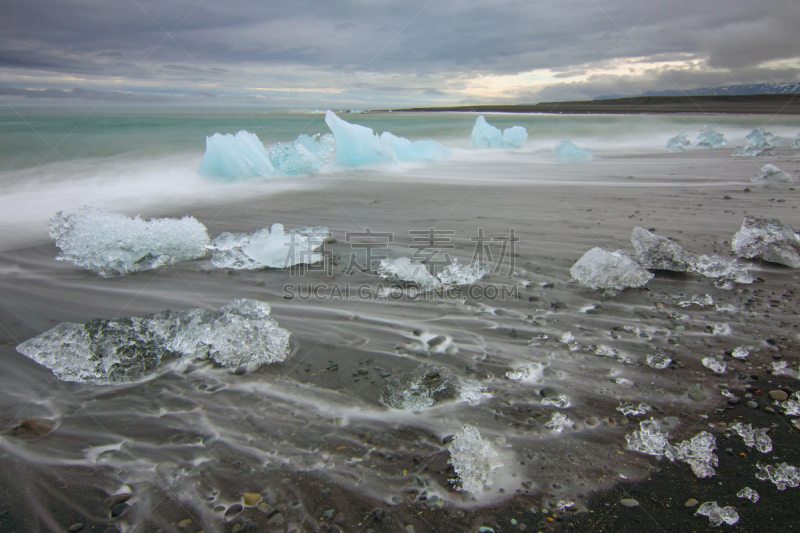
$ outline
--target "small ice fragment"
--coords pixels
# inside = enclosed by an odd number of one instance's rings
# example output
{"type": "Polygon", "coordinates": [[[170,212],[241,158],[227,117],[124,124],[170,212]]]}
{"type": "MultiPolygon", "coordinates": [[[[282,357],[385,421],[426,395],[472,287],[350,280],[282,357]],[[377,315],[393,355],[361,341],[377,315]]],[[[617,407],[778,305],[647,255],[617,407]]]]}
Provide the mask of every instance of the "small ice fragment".
{"type": "Polygon", "coordinates": [[[576,504],[575,503],[571,501],[561,500],[557,503],[556,507],[557,511],[562,512],[562,513],[567,511],[565,510],[572,507],[576,504]]]}
{"type": "Polygon", "coordinates": [[[637,404],[638,406],[626,401],[621,400],[619,405],[615,410],[622,412],[625,416],[634,415],[643,415],[647,413],[651,408],[650,406],[644,403],[637,404]]]}
{"type": "Polygon", "coordinates": [[[767,164],[761,167],[760,172],[754,175],[749,181],[756,183],[761,182],[790,183],[797,182],[798,178],[782,170],[776,166],[771,164],[767,164]]]}
{"type": "Polygon", "coordinates": [[[789,487],[797,487],[800,483],[800,474],[797,467],[791,466],[784,462],[779,465],[771,465],[763,466],[759,463],[756,465],[760,472],[756,474],[756,478],[765,481],[771,481],[777,486],[778,490],[782,491],[789,487]]]}
{"type": "Polygon", "coordinates": [[[749,354],[749,351],[743,347],[739,346],[734,349],[731,355],[735,358],[742,359],[746,358],[749,354]]]}
{"type": "Polygon", "coordinates": [[[560,140],[555,147],[555,152],[557,160],[562,163],[582,163],[591,162],[594,157],[591,151],[576,146],[572,141],[566,140],[560,140]]]}
{"type": "Polygon", "coordinates": [[[737,432],[743,439],[746,446],[750,447],[754,447],[763,453],[767,453],[771,452],[773,447],[771,439],[767,434],[770,428],[761,428],[753,429],[751,424],[747,424],[745,425],[740,422],[736,422],[730,426],[730,429],[737,432]]]}
{"type": "Polygon", "coordinates": [[[651,418],[640,422],[640,429],[633,432],[625,437],[629,449],[642,453],[655,456],[659,458],[666,456],[671,462],[675,458],[673,450],[667,439],[667,434],[661,430],[660,426],[656,420],[651,418]]]}
{"type": "Polygon", "coordinates": [[[565,332],[558,341],[564,344],[568,344],[572,343],[575,339],[574,335],[570,332],[565,332]]]}
{"type": "Polygon", "coordinates": [[[571,407],[571,401],[569,397],[565,395],[553,395],[545,397],[541,401],[542,405],[547,406],[553,406],[560,409],[565,409],[571,407]]]}
{"type": "Polygon", "coordinates": [[[714,436],[707,432],[703,431],[691,439],[683,441],[674,447],[675,458],[680,461],[687,462],[692,468],[698,478],[703,478],[715,475],[715,471],[713,467],[718,466],[718,457],[713,452],[716,448],[716,441],[714,436]]]}
{"type": "Polygon", "coordinates": [[[264,228],[252,234],[234,233],[223,233],[212,241],[210,247],[212,251],[212,264],[219,268],[243,269],[274,268],[286,268],[299,264],[311,264],[321,261],[322,255],[315,251],[320,248],[329,234],[329,228],[320,226],[316,227],[301,226],[285,232],[282,224],[275,223],[270,229],[264,228]]]}
{"type": "Polygon", "coordinates": [[[461,490],[474,493],[481,492],[485,486],[491,486],[495,476],[494,470],[503,466],[498,454],[492,447],[491,442],[481,437],[478,429],[470,425],[464,425],[461,430],[457,433],[450,446],[450,457],[448,461],[454,468],[458,476],[461,490]]]}
{"type": "Polygon", "coordinates": [[[275,171],[267,151],[256,134],[242,130],[234,135],[216,133],[206,139],[206,150],[200,166],[197,171],[200,176],[225,180],[240,180],[271,176],[275,171]]]}
{"type": "Polygon", "coordinates": [[[702,364],[706,367],[717,373],[724,373],[726,369],[726,363],[718,360],[714,357],[706,357],[702,359],[702,364]]]}
{"type": "Polygon", "coordinates": [[[557,412],[553,412],[550,420],[544,425],[548,428],[560,433],[565,429],[573,425],[573,422],[567,417],[561,413],[557,412]]]}
{"type": "Polygon", "coordinates": [[[608,289],[621,290],[628,287],[639,288],[655,276],[620,252],[610,252],[598,247],[587,251],[572,267],[570,271],[571,275],[583,285],[593,289],[608,289]]]}
{"type": "Polygon", "coordinates": [[[70,260],[75,264],[106,277],[119,276],[134,272],[158,268],[162,266],[204,257],[209,240],[205,226],[192,217],[143,220],[137,216],[132,219],[125,215],[107,210],[84,207],[76,214],[64,216],[61,211],[50,221],[49,234],[61,252],[56,260],[70,260]]]}
{"type": "Polygon", "coordinates": [[[405,282],[414,283],[424,290],[433,290],[438,289],[441,285],[439,279],[433,276],[423,264],[417,261],[413,261],[408,257],[401,257],[396,259],[381,259],[377,273],[383,278],[395,282],[405,282]]]}
{"type": "MultiPolygon", "coordinates": [[[[737,261],[714,255],[710,256],[705,254],[697,256],[696,261],[691,270],[699,273],[709,278],[718,279],[723,283],[730,282],[745,284],[750,284],[755,282],[746,267],[739,265],[737,261]]],[[[733,288],[732,287],[718,287],[721,288],[733,288]]]]}
{"type": "Polygon", "coordinates": [[[709,517],[711,527],[719,527],[723,522],[729,525],[735,525],[739,520],[739,516],[735,508],[731,506],[720,508],[716,501],[703,503],[698,509],[694,516],[701,515],[709,517]]]}
{"type": "Polygon", "coordinates": [[[335,138],[330,134],[309,136],[301,133],[294,142],[288,143],[277,143],[271,147],[269,154],[270,161],[274,168],[276,173],[286,175],[306,175],[313,174],[330,166],[331,159],[336,147],[335,138]]]}
{"type": "Polygon", "coordinates": [[[243,365],[251,371],[261,365],[285,360],[289,353],[289,333],[269,317],[270,308],[268,304],[253,300],[239,299],[215,312],[197,308],[180,312],[167,311],[155,315],[107,320],[97,319],[84,324],[64,323],[17,346],[17,351],[50,369],[60,380],[106,385],[111,385],[141,381],[160,371],[198,359],[212,359],[233,370],[243,365]]]}
{"type": "Polygon", "coordinates": [[[514,126],[505,130],[501,133],[500,129],[488,124],[482,115],[477,118],[471,134],[471,146],[475,149],[511,149],[520,148],[528,138],[527,129],[521,126],[514,126]]]}
{"type": "Polygon", "coordinates": [[[660,351],[657,351],[647,357],[647,364],[651,367],[657,369],[664,369],[668,367],[673,360],[664,353],[660,351]]]}
{"type": "Polygon", "coordinates": [[[776,362],[772,362],[772,375],[786,375],[800,379],[800,372],[788,368],[788,361],[780,361],[776,362]]]}
{"type": "Polygon", "coordinates": [[[741,229],[734,235],[732,242],[733,251],[740,257],[749,258],[754,258],[758,257],[766,261],[782,264],[794,268],[800,268],[800,237],[791,226],[784,225],[777,219],[769,219],[745,216],[743,220],[741,229]]]}
{"type": "Polygon", "coordinates": [[[595,354],[608,357],[619,357],[619,351],[615,348],[605,345],[598,345],[595,350],[595,354]]]}
{"type": "Polygon", "coordinates": [[[689,307],[692,305],[697,305],[701,307],[712,306],[714,303],[713,297],[707,294],[705,295],[692,295],[690,296],[686,295],[682,295],[678,298],[673,299],[677,305],[683,308],[689,307]]]}
{"type": "Polygon", "coordinates": [[[506,377],[510,380],[517,381],[522,380],[528,377],[531,372],[530,367],[522,367],[518,369],[506,372],[506,377]]]}
{"type": "Polygon", "coordinates": [[[794,395],[785,401],[779,404],[785,411],[786,415],[796,416],[800,416],[800,393],[796,392],[795,391],[794,395]]]}
{"type": "Polygon", "coordinates": [[[721,395],[722,395],[728,398],[735,398],[736,396],[732,393],[726,389],[721,389],[721,395]]]}
{"type": "Polygon", "coordinates": [[[732,332],[731,326],[727,323],[715,323],[712,327],[712,335],[717,336],[730,336],[732,332]]]}
{"type": "Polygon", "coordinates": [[[671,153],[682,152],[686,151],[691,145],[691,141],[687,138],[687,134],[685,132],[681,132],[674,137],[668,139],[666,147],[666,151],[671,153]]]}
{"type": "Polygon", "coordinates": [[[450,285],[469,285],[474,283],[480,279],[491,270],[488,267],[476,261],[471,264],[459,264],[457,259],[454,259],[452,263],[447,265],[435,274],[443,284],[450,285]]]}
{"type": "Polygon", "coordinates": [[[492,396],[487,391],[480,381],[463,378],[458,380],[459,394],[460,399],[471,404],[477,403],[486,398],[492,396]]]}
{"type": "Polygon", "coordinates": [[[724,146],[726,142],[724,135],[716,131],[710,126],[706,124],[694,142],[694,146],[698,148],[705,149],[718,148],[724,146]]]}
{"type": "Polygon", "coordinates": [[[759,502],[759,494],[754,490],[749,487],[745,487],[737,493],[737,497],[741,498],[745,498],[749,499],[753,503],[759,502]]]}
{"type": "Polygon", "coordinates": [[[385,385],[381,394],[381,399],[383,403],[395,409],[419,411],[449,400],[453,400],[459,396],[457,380],[447,368],[439,367],[429,364],[422,364],[409,374],[394,375],[385,385]]]}
{"type": "Polygon", "coordinates": [[[791,140],[791,147],[794,148],[800,148],[800,134],[797,134],[797,136],[791,140]]]}

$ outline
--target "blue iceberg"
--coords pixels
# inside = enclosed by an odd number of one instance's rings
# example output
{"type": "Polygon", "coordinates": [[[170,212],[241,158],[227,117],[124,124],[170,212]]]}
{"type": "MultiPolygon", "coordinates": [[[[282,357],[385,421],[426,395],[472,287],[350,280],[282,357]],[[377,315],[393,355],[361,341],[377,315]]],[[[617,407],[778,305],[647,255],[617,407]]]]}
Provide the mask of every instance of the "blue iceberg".
{"type": "Polygon", "coordinates": [[[276,143],[269,152],[269,159],[276,172],[283,175],[306,175],[315,173],[329,166],[336,146],[334,136],[329,134],[323,135],[317,134],[313,136],[302,134],[292,143],[276,143]]]}
{"type": "Polygon", "coordinates": [[[477,118],[471,134],[471,147],[477,149],[508,149],[521,148],[527,139],[528,135],[527,130],[521,126],[513,126],[502,131],[498,128],[487,123],[482,115],[477,118]]]}
{"type": "Polygon", "coordinates": [[[266,149],[255,134],[242,130],[235,135],[229,134],[222,135],[218,133],[206,138],[206,151],[198,172],[202,177],[226,180],[238,180],[269,176],[274,174],[275,170],[266,149]]]}
{"type": "Polygon", "coordinates": [[[732,156],[747,156],[774,155],[773,148],[780,147],[782,143],[770,132],[766,131],[760,127],[756,127],[752,132],[745,137],[747,144],[746,146],[737,146],[732,156]]]}
{"type": "Polygon", "coordinates": [[[566,163],[581,163],[593,161],[593,153],[577,146],[569,140],[562,140],[555,146],[555,154],[559,162],[566,163]]]}
{"type": "Polygon", "coordinates": [[[405,138],[398,137],[389,132],[383,132],[380,137],[382,143],[390,145],[397,161],[411,162],[416,161],[439,161],[447,158],[452,155],[452,150],[433,140],[423,140],[412,142],[405,138]]]}
{"type": "Polygon", "coordinates": [[[727,142],[725,139],[724,135],[716,131],[710,126],[706,124],[694,142],[694,147],[704,149],[718,148],[724,146],[727,142]]]}

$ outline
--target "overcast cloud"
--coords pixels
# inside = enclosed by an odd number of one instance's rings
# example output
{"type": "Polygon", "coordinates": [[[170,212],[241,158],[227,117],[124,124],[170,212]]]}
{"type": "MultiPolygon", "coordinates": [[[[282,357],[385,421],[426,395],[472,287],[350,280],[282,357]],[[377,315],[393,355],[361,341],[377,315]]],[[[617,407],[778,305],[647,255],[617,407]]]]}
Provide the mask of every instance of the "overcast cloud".
{"type": "Polygon", "coordinates": [[[0,93],[7,101],[101,99],[114,89],[117,102],[236,103],[296,108],[349,107],[371,108],[422,105],[535,102],[542,100],[583,99],[603,95],[635,95],[646,91],[686,89],[738,83],[800,82],[800,3],[795,1],[709,0],[602,0],[592,1],[558,0],[521,1],[423,0],[392,1],[318,0],[220,2],[213,0],[4,0],[0,24],[0,93]]]}

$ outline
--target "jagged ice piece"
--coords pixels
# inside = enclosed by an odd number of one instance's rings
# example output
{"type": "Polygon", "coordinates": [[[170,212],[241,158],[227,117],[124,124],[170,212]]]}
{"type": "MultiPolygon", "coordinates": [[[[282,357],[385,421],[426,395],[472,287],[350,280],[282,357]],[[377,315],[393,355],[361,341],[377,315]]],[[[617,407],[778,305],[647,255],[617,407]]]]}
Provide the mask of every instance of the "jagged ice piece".
{"type": "Polygon", "coordinates": [[[487,123],[482,115],[477,118],[471,134],[471,146],[475,149],[511,149],[520,148],[527,139],[528,135],[527,130],[521,126],[515,126],[506,129],[501,133],[500,129],[487,123]]]}
{"type": "Polygon", "coordinates": [[[717,148],[724,146],[726,142],[724,135],[716,131],[711,126],[706,125],[702,130],[694,142],[695,147],[704,149],[717,148]]]}
{"type": "Polygon", "coordinates": [[[461,489],[468,492],[477,493],[482,491],[485,486],[491,486],[495,476],[494,470],[503,466],[498,454],[493,448],[489,441],[481,437],[478,429],[470,425],[464,425],[461,430],[457,433],[450,446],[450,457],[448,461],[454,468],[459,478],[461,489]]]}
{"type": "Polygon", "coordinates": [[[570,271],[571,275],[582,284],[593,289],[608,289],[621,290],[628,287],[641,287],[655,276],[643,268],[638,264],[619,252],[610,252],[597,247],[590,250],[575,263],[570,271]]]}
{"type": "Polygon", "coordinates": [[[766,261],[782,264],[794,268],[800,268],[800,237],[791,226],[781,224],[779,219],[769,219],[745,216],[743,220],[741,229],[734,235],[732,242],[732,248],[739,257],[748,258],[754,258],[758,257],[766,261]]]}
{"type": "Polygon", "coordinates": [[[719,527],[723,522],[729,525],[735,525],[739,520],[739,516],[735,508],[731,506],[720,508],[716,501],[703,503],[698,509],[695,514],[695,516],[699,515],[706,516],[710,519],[710,525],[713,527],[719,527]]]}
{"type": "Polygon", "coordinates": [[[759,173],[755,174],[749,181],[756,183],[763,182],[786,183],[793,183],[798,181],[798,177],[781,170],[779,167],[771,164],[766,164],[761,168],[759,173]]]}
{"type": "Polygon", "coordinates": [[[216,133],[206,139],[206,151],[197,173],[204,177],[228,180],[237,180],[271,176],[275,171],[267,151],[256,134],[242,130],[234,135],[216,133]]]}
{"type": "Polygon", "coordinates": [[[269,154],[270,161],[274,168],[275,172],[284,175],[307,175],[316,173],[329,166],[336,146],[335,137],[330,134],[309,136],[301,133],[294,142],[288,143],[277,143],[271,147],[269,154]]]}
{"type": "Polygon", "coordinates": [[[673,137],[668,139],[666,147],[666,151],[672,153],[683,152],[687,150],[691,146],[691,142],[687,137],[687,135],[684,131],[673,137]]]}

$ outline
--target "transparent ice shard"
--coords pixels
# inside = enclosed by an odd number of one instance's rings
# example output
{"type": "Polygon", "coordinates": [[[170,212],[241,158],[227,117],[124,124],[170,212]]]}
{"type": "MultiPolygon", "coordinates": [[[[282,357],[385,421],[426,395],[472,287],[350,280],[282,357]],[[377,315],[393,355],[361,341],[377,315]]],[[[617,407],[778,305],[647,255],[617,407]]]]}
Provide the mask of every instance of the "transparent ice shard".
{"type": "Polygon", "coordinates": [[[735,348],[732,353],[732,357],[740,359],[744,359],[749,355],[749,351],[743,347],[740,346],[735,348]]]}
{"type": "Polygon", "coordinates": [[[628,287],[641,287],[655,276],[620,252],[612,252],[596,247],[584,254],[573,266],[570,271],[572,277],[585,286],[594,289],[606,289],[621,290],[628,287]]]}
{"type": "Polygon", "coordinates": [[[761,168],[759,173],[753,175],[750,181],[756,183],[762,182],[785,183],[793,183],[798,181],[798,177],[781,170],[779,167],[771,164],[766,164],[761,168]]]}
{"type": "Polygon", "coordinates": [[[691,142],[687,137],[687,135],[684,131],[673,137],[667,140],[666,151],[672,153],[683,152],[687,150],[691,146],[691,142]]]}
{"type": "Polygon", "coordinates": [[[528,138],[527,129],[521,126],[514,126],[503,131],[498,128],[487,123],[482,115],[477,118],[471,134],[471,146],[475,149],[513,149],[520,148],[528,138]]]}
{"type": "Polygon", "coordinates": [[[275,223],[270,229],[264,228],[252,234],[234,233],[223,233],[212,241],[210,247],[212,251],[212,264],[219,268],[241,269],[276,268],[286,268],[299,264],[311,264],[319,262],[323,256],[317,252],[329,234],[329,228],[320,226],[316,227],[301,226],[285,232],[282,224],[275,223]]]}
{"type": "Polygon", "coordinates": [[[553,395],[545,397],[541,401],[542,405],[547,406],[553,406],[560,409],[565,409],[571,407],[571,399],[566,395],[553,395]]]}
{"type": "Polygon", "coordinates": [[[288,143],[277,143],[271,147],[268,155],[276,173],[284,175],[307,175],[316,173],[330,166],[332,156],[336,147],[335,138],[330,134],[309,136],[301,133],[294,142],[288,143]]]}
{"type": "Polygon", "coordinates": [[[710,519],[710,525],[713,527],[719,527],[723,522],[729,525],[735,525],[739,520],[739,516],[735,508],[731,506],[720,508],[716,501],[703,503],[698,509],[695,514],[695,516],[699,515],[706,516],[710,519]]]}
{"type": "Polygon", "coordinates": [[[457,259],[454,259],[452,263],[447,265],[435,274],[443,284],[450,285],[466,285],[473,284],[487,274],[490,270],[487,266],[482,264],[477,261],[471,264],[459,264],[457,259]]]}
{"type": "Polygon", "coordinates": [[[228,268],[238,270],[251,270],[265,267],[260,263],[243,253],[243,249],[250,241],[252,235],[245,233],[234,233],[224,232],[212,240],[209,247],[212,251],[211,263],[218,268],[228,268]]]}
{"type": "Polygon", "coordinates": [[[668,367],[673,360],[662,351],[658,351],[648,356],[646,360],[648,365],[649,366],[656,369],[664,369],[668,367]]]}
{"type": "Polygon", "coordinates": [[[393,282],[403,283],[406,282],[413,283],[425,290],[434,290],[440,288],[441,282],[429,272],[426,266],[417,261],[413,261],[407,257],[401,257],[396,259],[381,259],[377,273],[383,278],[393,282]]]}
{"type": "Polygon", "coordinates": [[[773,155],[773,148],[781,146],[781,144],[772,133],[766,131],[760,127],[756,127],[751,133],[746,136],[747,145],[737,147],[733,153],[733,156],[746,156],[773,155]]]}
{"type": "Polygon", "coordinates": [[[381,394],[383,403],[395,409],[419,411],[443,402],[456,399],[459,395],[458,379],[446,368],[424,363],[410,373],[393,376],[385,385],[381,394]]]}
{"type": "Polygon", "coordinates": [[[724,146],[726,142],[724,135],[716,131],[710,126],[706,124],[694,142],[694,146],[698,148],[705,149],[718,148],[724,146]]]}
{"type": "Polygon", "coordinates": [[[660,426],[656,420],[651,418],[640,422],[640,429],[633,432],[625,437],[629,449],[642,453],[655,456],[659,458],[666,457],[671,461],[675,459],[675,455],[672,447],[667,440],[667,434],[663,432],[660,426]]]}
{"type": "Polygon", "coordinates": [[[621,400],[619,405],[616,410],[622,412],[625,416],[636,415],[643,415],[647,413],[651,408],[650,406],[644,403],[639,403],[638,405],[625,401],[621,400]]]}
{"type": "Polygon", "coordinates": [[[750,447],[754,447],[762,453],[767,453],[771,452],[773,447],[771,438],[767,434],[770,428],[761,428],[753,429],[751,424],[747,424],[745,425],[740,422],[736,422],[730,426],[730,429],[737,432],[743,439],[746,446],[750,447]]]}
{"type": "Polygon", "coordinates": [[[192,217],[177,219],[166,218],[146,220],[136,217],[132,219],[124,215],[107,210],[84,207],[76,214],[64,216],[60,211],[50,222],[49,235],[62,252],[56,260],[71,260],[75,264],[106,277],[118,276],[203,257],[209,240],[205,226],[192,217]]]}
{"type": "Polygon", "coordinates": [[[759,501],[759,494],[754,490],[749,487],[745,487],[737,493],[737,497],[742,498],[750,499],[753,504],[759,501]]]}
{"type": "Polygon", "coordinates": [[[470,425],[464,425],[461,430],[457,433],[450,446],[450,457],[448,461],[457,473],[461,490],[474,493],[479,493],[487,486],[491,486],[495,477],[495,470],[503,465],[498,454],[493,448],[491,442],[481,437],[478,429],[470,425]]]}
{"type": "Polygon", "coordinates": [[[215,312],[197,308],[180,312],[167,311],[155,315],[107,320],[97,319],[84,324],[64,323],[19,345],[16,350],[50,369],[60,380],[106,385],[120,384],[141,381],[169,368],[198,359],[212,359],[225,366],[233,369],[243,366],[251,370],[263,364],[283,361],[289,353],[289,333],[269,317],[270,308],[268,304],[253,300],[239,299],[215,312]]]}
{"type": "Polygon", "coordinates": [[[562,163],[568,163],[570,164],[591,162],[594,157],[591,151],[576,146],[572,141],[566,140],[560,140],[555,147],[555,152],[557,160],[562,163]]]}
{"type": "Polygon", "coordinates": [[[572,426],[573,422],[565,415],[561,413],[557,412],[553,412],[549,421],[544,425],[548,428],[557,432],[561,433],[564,429],[572,426]]]}
{"type": "Polygon", "coordinates": [[[796,467],[784,463],[777,465],[771,465],[763,466],[759,463],[756,465],[760,472],[756,474],[756,478],[765,481],[771,481],[777,486],[778,490],[782,491],[789,487],[797,487],[800,483],[800,473],[796,467]]]}
{"type": "Polygon", "coordinates": [[[680,461],[684,461],[690,465],[697,477],[702,478],[709,477],[715,475],[715,471],[713,467],[718,466],[718,457],[713,453],[716,448],[716,441],[714,436],[707,432],[703,431],[691,439],[683,441],[674,447],[675,458],[680,461]]]}
{"type": "Polygon", "coordinates": [[[732,249],[739,257],[748,258],[760,258],[766,261],[777,263],[794,268],[800,268],[800,236],[794,230],[792,226],[784,225],[777,219],[770,219],[745,216],[743,220],[741,229],[734,235],[732,242],[732,249]]]}
{"type": "Polygon", "coordinates": [[[198,172],[202,177],[232,181],[271,176],[275,171],[267,151],[256,134],[242,130],[234,135],[216,133],[206,139],[206,150],[198,172]]]}

